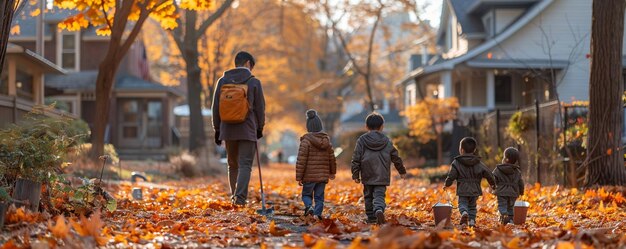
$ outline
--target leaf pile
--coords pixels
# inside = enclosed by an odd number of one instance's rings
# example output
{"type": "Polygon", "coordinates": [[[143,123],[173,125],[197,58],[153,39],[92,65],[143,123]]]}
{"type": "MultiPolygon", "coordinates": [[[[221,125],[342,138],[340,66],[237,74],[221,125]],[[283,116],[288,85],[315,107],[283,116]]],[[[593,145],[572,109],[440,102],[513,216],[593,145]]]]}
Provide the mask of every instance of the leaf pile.
{"type": "MultiPolygon", "coordinates": [[[[32,218],[24,214],[14,214],[11,223],[19,222],[20,228],[8,224],[8,232],[0,236],[0,242],[21,247],[42,242],[50,246],[76,245],[114,247],[135,247],[140,246],[160,248],[185,247],[338,248],[538,248],[623,248],[626,244],[626,201],[624,188],[602,188],[584,191],[555,187],[529,186],[523,200],[531,203],[526,225],[498,225],[498,216],[495,196],[487,192],[479,199],[477,227],[473,229],[456,226],[448,230],[435,226],[431,210],[434,203],[451,201],[453,206],[457,206],[454,192],[444,193],[440,184],[430,184],[418,176],[402,181],[396,178],[387,191],[387,218],[389,225],[381,226],[364,224],[365,217],[362,196],[362,186],[351,181],[348,170],[340,170],[335,181],[330,181],[326,188],[325,219],[321,221],[301,216],[303,209],[300,197],[301,187],[296,185],[293,166],[277,165],[264,169],[264,181],[269,205],[275,209],[275,215],[272,219],[256,214],[255,210],[261,207],[258,180],[251,181],[248,206],[243,208],[231,205],[225,176],[211,179],[199,179],[148,185],[121,184],[111,189],[119,201],[116,210],[110,213],[92,214],[90,218],[65,216],[32,218]],[[134,200],[131,195],[132,188],[142,188],[143,200],[134,200]]],[[[459,222],[458,209],[453,209],[453,225],[459,222]]]]}

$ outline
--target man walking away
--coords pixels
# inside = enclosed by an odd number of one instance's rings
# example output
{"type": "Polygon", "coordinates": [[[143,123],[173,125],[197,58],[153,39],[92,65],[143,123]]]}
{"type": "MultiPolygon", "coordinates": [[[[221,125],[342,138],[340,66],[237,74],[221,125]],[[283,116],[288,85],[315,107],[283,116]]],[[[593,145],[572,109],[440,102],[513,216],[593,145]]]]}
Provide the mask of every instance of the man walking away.
{"type": "Polygon", "coordinates": [[[215,133],[215,142],[219,147],[224,140],[227,154],[229,183],[231,192],[231,199],[234,204],[244,206],[246,203],[253,159],[256,151],[256,141],[263,137],[263,130],[265,122],[265,101],[260,81],[253,76],[252,71],[255,65],[255,59],[250,53],[242,51],[235,56],[235,68],[229,70],[218,80],[212,102],[213,126],[215,133]]]}

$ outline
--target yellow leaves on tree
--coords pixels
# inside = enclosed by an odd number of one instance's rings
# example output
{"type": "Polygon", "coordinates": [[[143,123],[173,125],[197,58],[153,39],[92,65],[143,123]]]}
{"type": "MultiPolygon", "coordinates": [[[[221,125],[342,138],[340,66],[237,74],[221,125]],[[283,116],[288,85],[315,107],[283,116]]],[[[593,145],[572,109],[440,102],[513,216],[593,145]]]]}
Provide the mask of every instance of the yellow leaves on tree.
{"type": "Polygon", "coordinates": [[[404,114],[409,120],[410,135],[417,137],[421,143],[426,143],[436,138],[437,134],[441,132],[443,124],[456,118],[457,113],[459,106],[458,100],[454,97],[442,99],[436,98],[426,98],[414,105],[407,108],[404,114]],[[436,126],[433,130],[433,121],[436,126]]]}
{"type": "Polygon", "coordinates": [[[65,217],[62,215],[58,215],[60,216],[57,216],[55,225],[52,225],[52,221],[48,220],[48,228],[54,236],[61,239],[66,238],[69,234],[70,228],[66,222],[65,217]]]}
{"type": "Polygon", "coordinates": [[[32,17],[36,17],[40,15],[41,13],[41,11],[38,7],[36,10],[35,8],[32,12],[31,10],[30,16],[32,17]]]}
{"type": "MultiPolygon", "coordinates": [[[[123,2],[114,0],[54,0],[54,5],[62,9],[71,9],[79,11],[79,13],[69,17],[59,24],[59,28],[71,31],[76,31],[89,26],[89,24],[97,28],[97,35],[111,35],[111,29],[115,24],[116,9],[120,10],[116,4],[123,4],[123,2]]],[[[160,24],[164,29],[173,29],[177,27],[176,20],[179,16],[177,12],[177,8],[175,4],[179,3],[181,8],[196,10],[208,10],[212,5],[213,1],[203,0],[183,0],[179,1],[165,0],[128,0],[132,2],[132,7],[128,13],[119,12],[125,15],[124,19],[136,22],[143,16],[149,16],[160,24]]]]}
{"type": "Polygon", "coordinates": [[[18,35],[22,32],[21,31],[20,25],[15,25],[11,27],[10,31],[10,35],[18,35]]]}
{"type": "Polygon", "coordinates": [[[89,26],[89,22],[86,18],[85,20],[85,16],[83,13],[79,13],[79,14],[69,17],[63,21],[58,24],[58,27],[69,31],[77,31],[81,29],[82,28],[86,28],[89,26]]]}

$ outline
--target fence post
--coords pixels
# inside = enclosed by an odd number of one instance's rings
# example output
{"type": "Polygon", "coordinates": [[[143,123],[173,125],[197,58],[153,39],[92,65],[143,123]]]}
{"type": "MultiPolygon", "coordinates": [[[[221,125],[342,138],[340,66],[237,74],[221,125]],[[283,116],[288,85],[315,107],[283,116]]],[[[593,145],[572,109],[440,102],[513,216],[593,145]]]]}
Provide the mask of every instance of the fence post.
{"type": "MultiPolygon", "coordinates": [[[[563,137],[564,147],[568,147],[567,136],[568,124],[569,120],[568,111],[568,107],[564,105],[563,109],[564,113],[563,114],[564,118],[563,123],[563,137]]],[[[570,163],[573,158],[569,158],[569,154],[565,156],[570,160],[564,160],[565,163],[563,169],[563,184],[566,186],[572,186],[570,182],[569,185],[567,180],[570,172],[569,171],[570,166],[569,168],[570,163]]],[[[563,148],[567,151],[569,149],[567,148],[563,148]]]]}
{"type": "Polygon", "coordinates": [[[539,153],[540,149],[539,143],[540,133],[540,117],[539,104],[538,100],[535,100],[535,104],[536,124],[535,134],[536,136],[536,145],[535,149],[536,153],[535,158],[537,167],[536,178],[537,176],[537,181],[540,185],[541,183],[541,165],[539,153]]]}
{"type": "Polygon", "coordinates": [[[17,116],[18,111],[17,104],[17,96],[13,96],[13,107],[12,111],[13,117],[13,123],[17,123],[17,118],[18,114],[17,116]]]}
{"type": "Polygon", "coordinates": [[[498,151],[501,147],[501,143],[500,126],[500,108],[496,109],[496,136],[498,151]]]}

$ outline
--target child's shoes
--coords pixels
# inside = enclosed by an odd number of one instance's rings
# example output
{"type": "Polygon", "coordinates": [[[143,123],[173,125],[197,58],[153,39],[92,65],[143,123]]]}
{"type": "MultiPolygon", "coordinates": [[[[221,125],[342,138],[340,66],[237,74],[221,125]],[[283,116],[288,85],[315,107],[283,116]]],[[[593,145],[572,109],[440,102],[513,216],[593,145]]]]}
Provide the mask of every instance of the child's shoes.
{"type": "Polygon", "coordinates": [[[475,227],[476,223],[475,220],[470,220],[469,223],[469,227],[475,227]]]}
{"type": "Polygon", "coordinates": [[[384,212],[381,210],[377,210],[375,213],[376,218],[376,222],[380,225],[384,224],[385,223],[385,219],[384,212]]]}
{"type": "Polygon", "coordinates": [[[305,207],[304,216],[309,216],[313,214],[313,208],[311,207],[305,207]]]}
{"type": "Polygon", "coordinates": [[[469,214],[467,212],[463,212],[461,216],[460,223],[460,225],[465,226],[463,225],[467,225],[469,217],[469,214]]]}

